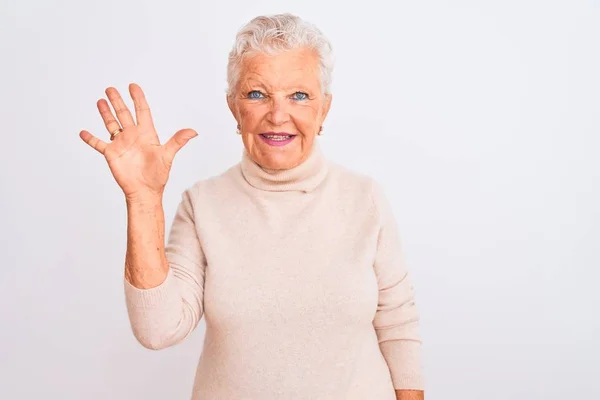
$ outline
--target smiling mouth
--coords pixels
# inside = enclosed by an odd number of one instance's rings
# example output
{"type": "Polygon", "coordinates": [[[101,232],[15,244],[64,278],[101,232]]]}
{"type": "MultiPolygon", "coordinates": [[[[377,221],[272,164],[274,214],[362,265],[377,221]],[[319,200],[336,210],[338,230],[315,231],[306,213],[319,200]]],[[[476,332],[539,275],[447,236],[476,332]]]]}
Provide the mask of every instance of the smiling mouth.
{"type": "Polygon", "coordinates": [[[279,141],[283,141],[288,140],[295,136],[296,135],[280,134],[260,134],[262,137],[270,140],[279,141]]]}

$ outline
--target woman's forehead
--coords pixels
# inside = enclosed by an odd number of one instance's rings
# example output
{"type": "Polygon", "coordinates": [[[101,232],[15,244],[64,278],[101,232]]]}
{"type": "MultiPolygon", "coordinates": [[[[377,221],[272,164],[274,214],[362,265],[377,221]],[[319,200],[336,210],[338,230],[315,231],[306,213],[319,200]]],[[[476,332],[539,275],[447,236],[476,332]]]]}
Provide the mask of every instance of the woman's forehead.
{"type": "Polygon", "coordinates": [[[303,49],[301,50],[291,50],[274,55],[270,55],[263,53],[258,53],[247,57],[241,65],[240,76],[242,84],[259,84],[277,87],[285,87],[299,84],[308,85],[319,84],[319,67],[318,58],[315,52],[303,49]]]}

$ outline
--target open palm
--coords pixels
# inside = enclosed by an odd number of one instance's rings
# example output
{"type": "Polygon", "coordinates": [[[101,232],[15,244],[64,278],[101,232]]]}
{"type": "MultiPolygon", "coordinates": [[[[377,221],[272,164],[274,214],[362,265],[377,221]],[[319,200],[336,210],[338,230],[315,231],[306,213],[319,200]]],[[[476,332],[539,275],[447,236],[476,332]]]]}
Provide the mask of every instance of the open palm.
{"type": "Polygon", "coordinates": [[[141,88],[135,84],[129,84],[129,91],[135,107],[136,122],[116,88],[109,87],[105,92],[116,113],[116,119],[107,102],[104,98],[97,102],[97,106],[106,127],[109,133],[119,131],[108,144],[85,130],[80,132],[81,139],[104,156],[115,179],[128,199],[141,198],[148,196],[161,196],[168,179],[172,163],[176,154],[189,140],[198,135],[193,129],[183,129],[174,134],[165,144],[161,145],[152,119],[151,112],[141,88]]]}

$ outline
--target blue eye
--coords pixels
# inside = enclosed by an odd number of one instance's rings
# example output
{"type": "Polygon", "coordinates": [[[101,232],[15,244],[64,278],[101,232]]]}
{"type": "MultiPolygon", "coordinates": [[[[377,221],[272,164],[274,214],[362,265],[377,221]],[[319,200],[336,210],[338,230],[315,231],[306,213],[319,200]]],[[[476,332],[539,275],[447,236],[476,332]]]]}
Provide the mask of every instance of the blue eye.
{"type": "Polygon", "coordinates": [[[304,92],[295,92],[292,97],[293,97],[294,100],[304,100],[308,99],[308,94],[304,92]]]}
{"type": "Polygon", "coordinates": [[[250,99],[259,99],[263,97],[263,94],[260,92],[256,90],[252,90],[254,91],[250,91],[247,96],[250,99]]]}

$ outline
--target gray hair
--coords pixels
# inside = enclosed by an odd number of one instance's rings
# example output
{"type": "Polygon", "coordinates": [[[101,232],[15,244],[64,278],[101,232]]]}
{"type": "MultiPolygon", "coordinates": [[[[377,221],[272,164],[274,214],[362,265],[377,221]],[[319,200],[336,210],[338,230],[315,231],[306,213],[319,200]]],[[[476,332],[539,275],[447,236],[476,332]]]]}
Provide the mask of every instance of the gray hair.
{"type": "Polygon", "coordinates": [[[229,54],[227,69],[228,94],[235,90],[240,74],[241,65],[244,57],[253,53],[264,53],[272,55],[292,48],[305,47],[313,49],[318,53],[322,93],[330,93],[334,60],[332,47],[329,41],[317,27],[303,20],[299,17],[288,13],[266,16],[260,16],[253,19],[238,31],[233,48],[229,54]]]}

